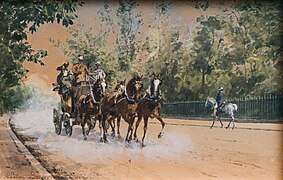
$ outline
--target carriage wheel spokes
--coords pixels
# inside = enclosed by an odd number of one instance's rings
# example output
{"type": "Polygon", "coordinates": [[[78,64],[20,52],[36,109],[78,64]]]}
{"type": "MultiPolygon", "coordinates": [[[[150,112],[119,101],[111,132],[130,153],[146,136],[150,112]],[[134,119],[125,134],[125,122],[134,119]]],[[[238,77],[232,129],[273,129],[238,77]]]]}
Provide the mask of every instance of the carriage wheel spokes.
{"type": "Polygon", "coordinates": [[[55,128],[55,130],[56,134],[60,135],[61,134],[62,126],[62,121],[60,117],[59,113],[54,107],[53,112],[53,121],[55,128]]]}

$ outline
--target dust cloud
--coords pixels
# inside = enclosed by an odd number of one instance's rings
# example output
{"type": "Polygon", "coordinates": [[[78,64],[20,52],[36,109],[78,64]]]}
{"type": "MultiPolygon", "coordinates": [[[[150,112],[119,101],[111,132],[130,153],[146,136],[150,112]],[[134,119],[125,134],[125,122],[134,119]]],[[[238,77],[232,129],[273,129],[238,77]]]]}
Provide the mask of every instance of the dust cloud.
{"type": "MultiPolygon", "coordinates": [[[[93,163],[101,160],[110,159],[114,159],[117,157],[126,157],[130,159],[137,159],[142,158],[147,161],[159,161],[159,158],[162,157],[168,160],[176,160],[177,157],[181,157],[180,155],[185,152],[192,149],[191,139],[186,138],[176,132],[171,132],[165,133],[163,138],[161,139],[147,137],[146,142],[146,147],[142,148],[141,144],[133,141],[129,144],[125,143],[123,138],[119,139],[120,138],[108,136],[108,143],[103,143],[99,141],[100,136],[99,129],[97,124],[94,130],[91,131],[86,142],[83,138],[81,126],[77,125],[73,126],[73,133],[71,137],[67,137],[63,128],[60,136],[55,133],[53,122],[53,108],[59,109],[58,106],[60,98],[54,93],[47,94],[38,88],[33,88],[33,96],[26,104],[24,109],[14,114],[11,121],[15,126],[17,128],[21,130],[19,133],[37,138],[37,142],[40,147],[51,152],[61,154],[79,163],[93,163]]],[[[123,137],[126,132],[126,125],[123,120],[122,135],[123,137]]],[[[142,131],[142,126],[141,124],[140,131],[142,131]]]]}

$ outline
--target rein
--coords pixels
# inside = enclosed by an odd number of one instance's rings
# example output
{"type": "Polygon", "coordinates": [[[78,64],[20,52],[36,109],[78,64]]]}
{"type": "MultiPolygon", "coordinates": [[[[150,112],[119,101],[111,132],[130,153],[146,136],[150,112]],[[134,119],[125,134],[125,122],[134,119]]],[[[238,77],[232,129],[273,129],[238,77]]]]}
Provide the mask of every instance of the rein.
{"type": "MultiPolygon", "coordinates": [[[[91,86],[90,81],[88,81],[90,89],[90,94],[92,99],[94,103],[97,103],[95,99],[94,98],[94,97],[92,89],[92,84],[91,86]]],[[[90,75],[89,78],[92,78],[90,75]]]]}

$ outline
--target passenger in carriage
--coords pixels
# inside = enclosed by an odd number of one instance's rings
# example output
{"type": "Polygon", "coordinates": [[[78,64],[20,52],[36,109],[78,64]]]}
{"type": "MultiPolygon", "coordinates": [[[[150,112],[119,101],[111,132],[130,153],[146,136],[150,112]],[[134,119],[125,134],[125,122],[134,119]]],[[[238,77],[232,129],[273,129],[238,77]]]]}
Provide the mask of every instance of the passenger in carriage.
{"type": "Polygon", "coordinates": [[[58,89],[58,94],[62,94],[62,86],[63,88],[62,84],[63,86],[64,77],[67,77],[68,76],[70,72],[68,68],[69,66],[69,62],[65,62],[63,65],[59,66],[58,66],[56,70],[59,71],[60,71],[60,72],[57,77],[56,82],[57,80],[57,86],[52,90],[54,91],[58,89]]]}
{"type": "Polygon", "coordinates": [[[95,70],[91,73],[90,72],[90,76],[91,76],[96,80],[101,79],[105,81],[106,75],[104,71],[101,67],[101,62],[99,61],[97,61],[95,65],[96,65],[96,66],[95,70]]]}
{"type": "MultiPolygon", "coordinates": [[[[81,54],[80,56],[79,54],[78,59],[79,62],[75,64],[74,65],[72,69],[73,75],[74,75],[73,84],[75,91],[73,95],[73,103],[75,106],[75,103],[79,97],[78,97],[81,93],[82,95],[82,90],[81,85],[86,85],[86,76],[89,72],[89,68],[83,63],[84,58],[81,54]]],[[[74,108],[74,111],[76,111],[76,108],[74,108]]]]}
{"type": "Polygon", "coordinates": [[[81,84],[85,83],[86,79],[86,76],[89,72],[89,68],[85,65],[83,61],[84,59],[82,55],[81,54],[78,58],[79,62],[75,64],[74,65],[72,69],[73,75],[74,73],[75,86],[81,85],[81,84]]]}

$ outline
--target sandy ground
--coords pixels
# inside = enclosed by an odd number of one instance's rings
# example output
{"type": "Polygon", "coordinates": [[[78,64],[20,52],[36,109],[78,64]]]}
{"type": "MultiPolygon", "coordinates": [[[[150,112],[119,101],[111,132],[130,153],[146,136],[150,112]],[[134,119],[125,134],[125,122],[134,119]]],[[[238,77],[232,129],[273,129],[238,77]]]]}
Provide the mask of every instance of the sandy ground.
{"type": "MultiPolygon", "coordinates": [[[[187,120],[165,119],[167,123],[164,136],[160,139],[156,138],[160,130],[160,123],[155,119],[150,121],[149,127],[146,139],[146,147],[141,148],[140,143],[133,142],[129,145],[125,145],[122,139],[108,137],[109,144],[100,143],[98,129],[90,133],[88,140],[84,141],[79,126],[74,126],[73,137],[67,137],[63,134],[57,136],[54,131],[49,133],[45,133],[44,137],[38,136],[37,141],[30,143],[26,142],[27,145],[35,155],[53,176],[57,179],[168,179],[282,179],[283,175],[282,156],[283,149],[282,142],[283,124],[266,124],[236,123],[236,130],[218,128],[220,123],[216,122],[214,129],[209,129],[211,121],[187,120]]],[[[122,122],[121,132],[123,137],[125,137],[126,123],[122,122]]],[[[139,136],[141,138],[143,122],[139,129],[139,136]]],[[[19,134],[25,134],[24,130],[19,134]]],[[[28,171],[33,172],[30,168],[28,171]]]]}
{"type": "Polygon", "coordinates": [[[16,145],[12,138],[11,137],[6,127],[6,123],[4,121],[3,117],[0,117],[0,178],[1,180],[6,179],[40,179],[41,177],[39,173],[36,170],[30,163],[22,153],[16,145]]]}

